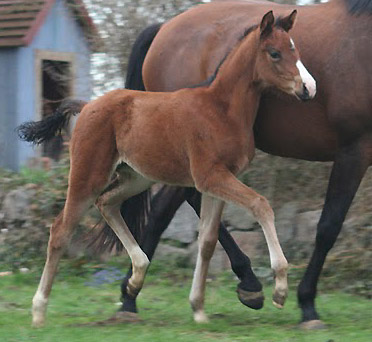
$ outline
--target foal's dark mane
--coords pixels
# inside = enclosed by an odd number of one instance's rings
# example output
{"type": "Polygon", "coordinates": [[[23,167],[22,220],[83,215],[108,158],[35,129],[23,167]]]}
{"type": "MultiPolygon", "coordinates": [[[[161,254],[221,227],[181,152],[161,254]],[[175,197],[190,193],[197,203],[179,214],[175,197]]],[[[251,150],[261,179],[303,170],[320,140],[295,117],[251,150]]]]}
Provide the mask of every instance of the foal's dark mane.
{"type": "Polygon", "coordinates": [[[232,51],[236,48],[239,43],[243,40],[252,32],[259,26],[257,25],[253,25],[245,30],[243,34],[238,40],[236,44],[229,50],[219,63],[216,68],[214,73],[201,83],[187,87],[190,88],[194,88],[207,87],[211,85],[216,78],[219,71],[221,67],[225,61],[232,51]]]}
{"type": "Polygon", "coordinates": [[[372,0],[344,0],[346,4],[346,6],[350,14],[357,15],[359,15],[365,13],[372,15],[372,0]]]}

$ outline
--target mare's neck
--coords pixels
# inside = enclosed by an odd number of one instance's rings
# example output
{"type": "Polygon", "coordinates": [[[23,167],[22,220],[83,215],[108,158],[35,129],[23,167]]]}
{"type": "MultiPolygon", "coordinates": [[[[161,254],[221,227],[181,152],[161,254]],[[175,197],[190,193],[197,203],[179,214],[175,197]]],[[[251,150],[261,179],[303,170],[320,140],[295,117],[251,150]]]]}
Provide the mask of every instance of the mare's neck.
{"type": "Polygon", "coordinates": [[[257,110],[260,97],[260,92],[259,87],[255,84],[256,78],[255,72],[256,54],[258,53],[259,37],[259,32],[255,30],[242,40],[229,55],[220,68],[215,79],[208,90],[212,95],[212,98],[216,101],[222,102],[226,110],[226,114],[231,118],[235,118],[245,124],[244,126],[253,124],[257,110]]]}

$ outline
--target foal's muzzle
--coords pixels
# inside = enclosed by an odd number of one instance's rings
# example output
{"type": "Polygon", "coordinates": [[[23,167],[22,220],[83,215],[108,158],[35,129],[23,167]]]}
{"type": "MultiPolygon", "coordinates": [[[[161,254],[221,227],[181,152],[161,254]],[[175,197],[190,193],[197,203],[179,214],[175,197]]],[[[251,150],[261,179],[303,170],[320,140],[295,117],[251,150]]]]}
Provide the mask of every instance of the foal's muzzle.
{"type": "Polygon", "coordinates": [[[296,95],[300,100],[305,101],[312,99],[315,97],[317,89],[315,80],[310,73],[309,73],[300,60],[298,60],[296,64],[297,68],[298,68],[299,74],[297,80],[302,83],[298,83],[297,83],[301,88],[296,91],[296,95]]]}
{"type": "Polygon", "coordinates": [[[304,83],[303,85],[302,92],[296,92],[296,96],[302,101],[306,101],[310,100],[315,96],[311,96],[309,91],[305,85],[304,83]]]}

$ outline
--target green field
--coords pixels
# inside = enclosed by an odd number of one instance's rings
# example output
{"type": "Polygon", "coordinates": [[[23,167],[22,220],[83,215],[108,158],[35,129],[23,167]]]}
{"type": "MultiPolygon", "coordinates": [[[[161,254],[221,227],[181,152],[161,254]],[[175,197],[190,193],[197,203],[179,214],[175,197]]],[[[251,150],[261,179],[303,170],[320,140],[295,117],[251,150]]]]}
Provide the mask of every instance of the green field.
{"type": "Polygon", "coordinates": [[[334,291],[319,294],[318,301],[319,311],[328,328],[320,331],[302,331],[297,328],[300,312],[296,304],[294,287],[284,310],[278,310],[271,305],[271,289],[269,285],[265,289],[266,298],[265,307],[257,312],[240,305],[235,294],[236,281],[228,272],[208,282],[206,309],[210,319],[210,324],[198,325],[193,322],[188,300],[192,271],[188,269],[158,272],[160,267],[154,267],[138,300],[142,322],[100,326],[88,323],[107,319],[116,311],[119,294],[119,281],[95,287],[85,285],[91,280],[92,270],[83,275],[71,274],[64,265],[56,280],[50,300],[46,327],[41,329],[31,328],[31,300],[38,283],[40,271],[34,271],[28,274],[17,274],[0,278],[0,342],[24,341],[49,342],[141,341],[162,342],[175,341],[184,342],[213,341],[243,341],[266,342],[276,341],[359,342],[372,342],[372,303],[364,298],[334,291]]]}

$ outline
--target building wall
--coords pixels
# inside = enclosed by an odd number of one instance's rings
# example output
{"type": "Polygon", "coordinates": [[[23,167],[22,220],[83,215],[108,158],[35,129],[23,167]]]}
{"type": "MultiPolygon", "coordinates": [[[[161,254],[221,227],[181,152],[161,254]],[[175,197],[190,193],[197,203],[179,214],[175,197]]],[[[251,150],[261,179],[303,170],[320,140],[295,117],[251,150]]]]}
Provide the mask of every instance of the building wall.
{"type": "Polygon", "coordinates": [[[4,48],[0,50],[0,167],[16,168],[17,154],[17,141],[14,132],[10,132],[16,125],[16,99],[17,95],[14,90],[17,88],[17,68],[16,59],[17,49],[13,48],[4,48]]]}
{"type": "MultiPolygon", "coordinates": [[[[16,89],[17,93],[17,125],[25,121],[36,120],[40,118],[39,106],[37,104],[37,76],[35,68],[35,57],[39,51],[71,53],[75,55],[75,67],[74,90],[73,97],[84,100],[89,100],[91,95],[90,58],[90,50],[82,31],[72,14],[65,4],[65,0],[57,0],[49,13],[39,31],[29,46],[19,48],[17,54],[17,85],[16,89]]],[[[13,161],[8,161],[8,165],[13,169],[17,169],[26,163],[29,158],[33,157],[37,154],[37,150],[29,144],[17,140],[17,147],[19,152],[16,158],[16,168],[13,161]]],[[[15,132],[11,133],[13,139],[15,132]]]]}

